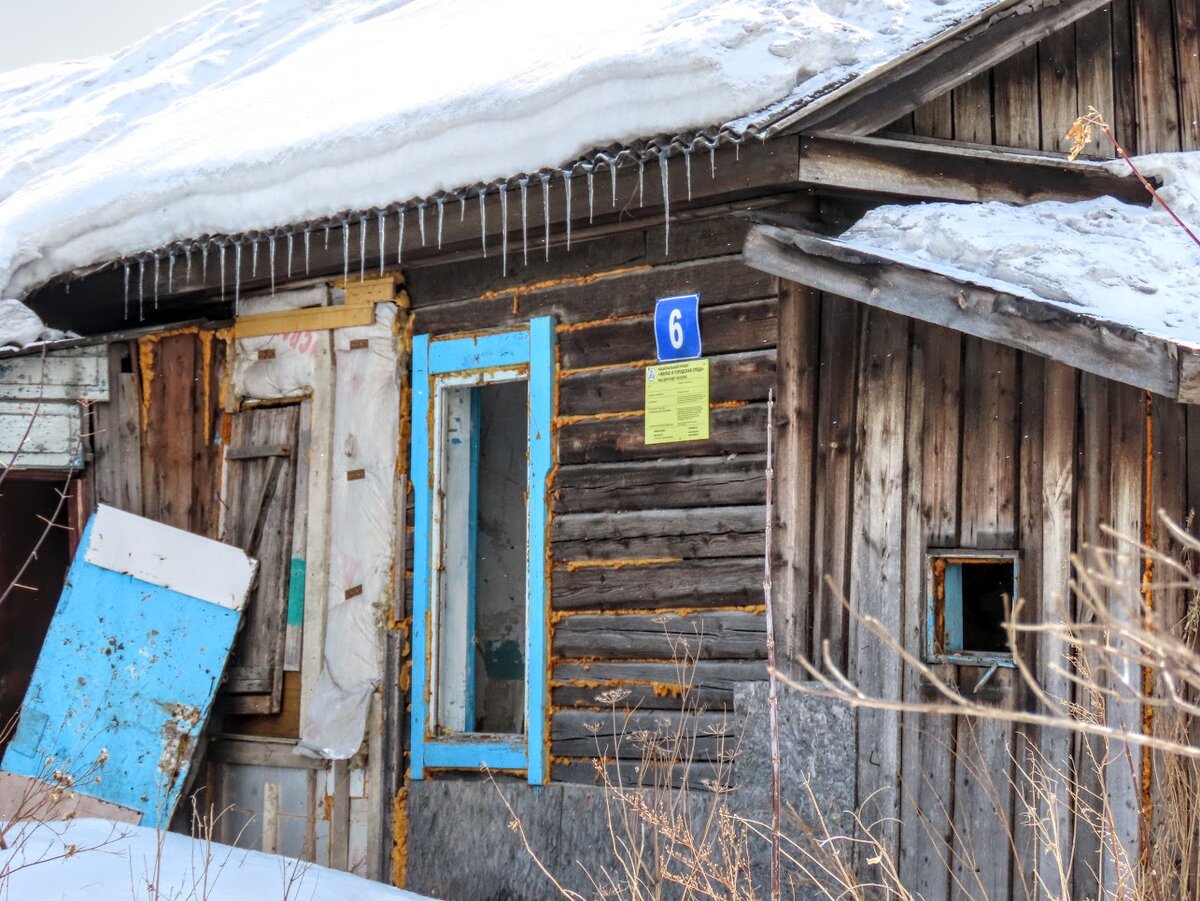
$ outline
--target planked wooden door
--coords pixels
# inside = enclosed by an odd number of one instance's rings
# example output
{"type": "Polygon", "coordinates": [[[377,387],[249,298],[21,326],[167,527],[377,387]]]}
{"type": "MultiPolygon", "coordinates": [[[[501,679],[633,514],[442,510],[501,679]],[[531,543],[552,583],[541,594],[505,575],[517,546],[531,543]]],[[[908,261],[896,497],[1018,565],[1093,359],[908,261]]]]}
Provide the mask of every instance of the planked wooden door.
{"type": "Polygon", "coordinates": [[[229,701],[228,712],[236,714],[275,714],[281,710],[285,641],[290,578],[300,404],[250,409],[234,414],[229,446],[226,451],[226,504],[223,540],[237,546],[259,561],[258,577],[251,594],[244,625],[237,641],[223,690],[229,701]]]}

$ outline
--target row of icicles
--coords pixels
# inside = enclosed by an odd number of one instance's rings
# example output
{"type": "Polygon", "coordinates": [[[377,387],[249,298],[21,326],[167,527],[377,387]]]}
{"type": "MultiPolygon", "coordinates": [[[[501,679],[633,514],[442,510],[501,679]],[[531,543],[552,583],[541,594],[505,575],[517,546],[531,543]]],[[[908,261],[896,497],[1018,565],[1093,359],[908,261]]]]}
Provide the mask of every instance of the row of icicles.
{"type": "MultiPolygon", "coordinates": [[[[177,258],[182,258],[185,267],[184,284],[192,284],[194,254],[198,251],[202,281],[207,279],[210,247],[217,248],[221,298],[226,294],[225,272],[228,252],[233,254],[233,286],[235,310],[240,298],[244,244],[250,245],[250,278],[257,277],[261,243],[266,242],[272,295],[275,290],[278,239],[285,239],[286,277],[292,278],[297,234],[301,237],[306,277],[310,272],[312,232],[323,231],[324,249],[328,249],[332,228],[341,229],[343,249],[343,278],[348,280],[350,272],[350,230],[356,220],[359,226],[360,280],[366,277],[367,226],[373,218],[377,224],[379,275],[385,273],[388,223],[394,216],[396,223],[395,263],[402,264],[406,211],[415,210],[421,247],[427,246],[426,212],[432,201],[436,223],[436,246],[440,251],[447,203],[457,200],[460,223],[465,220],[469,194],[478,199],[482,253],[487,256],[487,222],[485,196],[493,190],[499,195],[502,223],[500,231],[502,274],[508,275],[508,196],[511,182],[519,193],[523,264],[529,265],[529,191],[535,177],[540,186],[544,229],[544,257],[549,260],[551,231],[550,202],[552,171],[543,170],[537,173],[441,194],[429,200],[396,204],[363,212],[343,213],[325,220],[258,233],[209,237],[172,244],[165,248],[124,259],[124,315],[129,318],[133,272],[136,266],[138,318],[144,320],[144,306],[147,296],[146,269],[151,268],[150,297],[157,310],[162,264],[166,258],[166,294],[174,293],[177,258]]],[[[716,177],[716,148],[721,141],[733,144],[736,151],[745,136],[722,131],[712,138],[702,134],[685,142],[680,137],[660,145],[650,145],[640,151],[625,148],[611,152],[602,151],[585,160],[557,170],[565,187],[566,248],[571,249],[572,177],[578,169],[586,175],[589,223],[593,222],[595,210],[595,174],[606,166],[610,180],[612,208],[617,207],[617,170],[624,160],[636,162],[638,169],[638,204],[644,205],[646,163],[653,159],[658,163],[664,209],[665,253],[670,251],[669,153],[676,147],[684,159],[687,200],[692,198],[692,155],[698,148],[709,150],[710,176],[716,177]]]]}

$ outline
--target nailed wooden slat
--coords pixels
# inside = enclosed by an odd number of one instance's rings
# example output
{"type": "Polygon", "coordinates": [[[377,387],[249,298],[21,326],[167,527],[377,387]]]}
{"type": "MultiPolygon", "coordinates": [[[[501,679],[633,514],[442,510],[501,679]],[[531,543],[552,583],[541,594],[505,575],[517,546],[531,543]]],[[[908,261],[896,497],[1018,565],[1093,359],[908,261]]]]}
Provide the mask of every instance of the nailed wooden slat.
{"type": "MultiPolygon", "coordinates": [[[[1045,363],[1041,475],[1040,483],[1042,520],[1038,598],[1043,622],[1060,622],[1070,618],[1068,586],[1071,574],[1071,556],[1074,544],[1073,506],[1076,462],[1077,372],[1052,360],[1045,363]]],[[[1055,854],[1063,847],[1071,847],[1074,828],[1067,785],[1060,783],[1054,787],[1057,804],[1041,803],[1039,816],[1054,818],[1051,834],[1059,836],[1060,848],[1037,847],[1033,859],[1040,881],[1047,894],[1060,896],[1072,887],[1062,885],[1055,854]]],[[[1039,683],[1051,697],[1065,700],[1071,698],[1071,686],[1062,671],[1069,648],[1049,631],[1038,636],[1035,658],[1039,683]]],[[[1047,762],[1070,761],[1071,736],[1063,730],[1044,729],[1038,736],[1038,750],[1047,762]]]]}
{"type": "MultiPolygon", "coordinates": [[[[643,409],[645,396],[645,365],[634,366],[566,374],[559,382],[559,414],[564,415],[583,415],[643,409]]],[[[710,362],[710,402],[717,403],[736,401],[764,401],[775,380],[775,350],[766,350],[749,353],[707,356],[710,362]]]]}
{"type": "Polygon", "coordinates": [[[668,509],[644,511],[561,514],[554,519],[551,532],[553,557],[557,561],[678,556],[690,558],[749,556],[763,549],[764,512],[761,506],[668,509]]]}
{"type": "Polygon", "coordinates": [[[724,454],[762,453],[765,448],[766,404],[756,403],[737,407],[712,409],[710,415],[710,435],[709,440],[646,446],[644,442],[644,421],[641,415],[610,419],[587,420],[562,424],[559,431],[559,461],[568,464],[724,454]]]}
{"type": "Polygon", "coordinates": [[[991,71],[983,71],[953,89],[954,139],[958,141],[982,145],[994,144],[994,130],[992,126],[991,71]]]}
{"type": "Polygon", "coordinates": [[[996,64],[993,74],[993,101],[995,142],[1002,146],[1037,150],[1041,146],[1039,129],[1038,62],[1038,47],[1030,47],[996,64]]]}
{"type": "Polygon", "coordinates": [[[1200,150],[1200,7],[1192,0],[1174,0],[1174,28],[1180,110],[1180,149],[1186,151],[1200,150]]]}
{"type": "Polygon", "coordinates": [[[725,558],[686,560],[679,562],[649,563],[633,562],[613,566],[557,567],[552,571],[552,594],[554,607],[559,610],[588,609],[657,609],[677,607],[738,606],[762,603],[762,559],[758,558],[725,558]]]}
{"type": "MultiPolygon", "coordinates": [[[[1114,72],[1113,15],[1111,9],[1101,9],[1079,20],[1075,26],[1075,71],[1077,106],[1079,113],[1086,113],[1089,106],[1094,106],[1107,117],[1113,116],[1115,99],[1114,72]]],[[[1087,154],[1108,157],[1116,156],[1110,141],[1103,134],[1097,133],[1083,151],[1087,154]]],[[[1057,117],[1061,123],[1061,112],[1057,117]]]]}
{"type": "MultiPolygon", "coordinates": [[[[902,562],[904,455],[904,415],[908,382],[909,320],[887,312],[871,310],[867,314],[858,383],[857,450],[854,484],[850,579],[850,602],[859,615],[876,619],[891,635],[901,635],[903,614],[899,601],[903,593],[902,562]]],[[[900,756],[899,715],[893,711],[863,708],[858,713],[858,757],[866,762],[857,773],[857,796],[866,807],[868,821],[882,823],[876,835],[886,852],[894,857],[898,851],[898,832],[900,756]]],[[[898,656],[885,648],[860,620],[853,620],[849,632],[849,674],[860,690],[872,697],[900,697],[901,669],[898,656]]]]}
{"type": "MultiPolygon", "coordinates": [[[[1136,62],[1138,153],[1174,152],[1180,149],[1179,97],[1174,53],[1171,39],[1173,23],[1170,0],[1131,0],[1133,28],[1134,58],[1136,62]]],[[[1197,64],[1193,59],[1190,63],[1194,71],[1197,64]]]]}
{"type": "Polygon", "coordinates": [[[580,614],[563,617],[554,624],[553,652],[556,658],[682,660],[765,659],[766,653],[764,615],[737,611],[714,611],[679,615],[619,614],[580,614]]]}
{"type": "Polygon", "coordinates": [[[1139,153],[1137,121],[1138,111],[1137,88],[1135,75],[1136,63],[1133,41],[1132,0],[1114,0],[1111,4],[1112,34],[1113,98],[1112,123],[1117,137],[1130,154],[1139,153]]]}
{"type": "Polygon", "coordinates": [[[663,766],[644,766],[641,761],[601,762],[595,758],[572,759],[564,758],[554,760],[551,765],[552,781],[597,786],[605,784],[605,776],[597,769],[602,766],[610,784],[629,788],[642,786],[648,789],[669,786],[673,788],[684,786],[692,790],[711,790],[714,785],[727,782],[730,774],[728,765],[706,761],[696,761],[667,768],[663,766]]]}
{"type": "Polygon", "coordinates": [[[105,345],[91,345],[0,359],[0,400],[59,400],[76,401],[83,400],[106,401],[110,397],[109,371],[107,349],[105,345]]]}
{"type": "Polygon", "coordinates": [[[96,501],[139,515],[142,511],[140,408],[137,373],[124,370],[130,361],[130,345],[122,342],[108,346],[110,400],[93,406],[95,433],[92,437],[95,456],[94,463],[96,501]]]}
{"type": "Polygon", "coordinates": [[[914,134],[920,136],[944,139],[953,139],[953,120],[952,95],[949,90],[930,99],[914,110],[913,114],[914,134]]]}
{"type": "Polygon", "coordinates": [[[1047,151],[1066,152],[1071,148],[1065,136],[1079,112],[1078,82],[1076,75],[1075,33],[1073,28],[1066,28],[1043,39],[1038,45],[1039,57],[1041,133],[1041,147],[1047,151]]]}
{"type": "Polygon", "coordinates": [[[779,389],[775,414],[775,458],[773,462],[775,485],[772,558],[773,608],[778,661],[798,675],[801,667],[788,663],[812,654],[812,494],[814,475],[815,410],[820,354],[819,343],[821,303],[819,293],[787,281],[780,288],[779,389]]]}
{"type": "Polygon", "coordinates": [[[822,648],[827,641],[834,664],[846,666],[848,614],[843,601],[850,596],[849,568],[852,519],[851,509],[855,440],[856,392],[863,307],[851,301],[825,295],[822,304],[816,445],[814,455],[814,522],[812,554],[813,649],[822,648]]]}
{"type": "MultiPolygon", "coordinates": [[[[925,551],[931,547],[950,547],[957,544],[962,376],[961,367],[962,336],[950,330],[918,322],[914,327],[913,389],[923,391],[920,422],[909,421],[911,455],[914,429],[921,431],[919,460],[910,458],[912,477],[920,489],[919,524],[914,530],[910,521],[905,535],[907,568],[917,567],[917,573],[905,572],[906,648],[918,653],[923,637],[926,590],[925,551]]],[[[954,720],[947,716],[907,714],[903,715],[900,873],[903,883],[928,901],[940,901],[949,897],[952,853],[951,814],[954,802],[954,720]]],[[[920,700],[930,688],[910,672],[904,680],[905,699],[920,700]]],[[[948,681],[955,677],[954,666],[934,666],[935,677],[948,681]]]]}
{"type": "Polygon", "coordinates": [[[734,695],[732,689],[720,689],[705,687],[692,688],[685,696],[680,687],[667,684],[651,685],[625,684],[615,691],[611,688],[586,685],[553,686],[551,690],[551,704],[557,708],[593,708],[603,710],[615,709],[619,711],[634,710],[679,710],[683,709],[713,711],[733,711],[734,695]]]}
{"type": "Polygon", "coordinates": [[[551,503],[556,514],[596,511],[622,511],[656,509],[669,502],[673,507],[725,506],[763,503],[765,487],[765,458],[757,453],[725,456],[559,466],[551,503]]]}
{"type": "Polygon", "coordinates": [[[142,461],[144,516],[178,528],[190,529],[194,493],[193,472],[194,453],[193,392],[196,363],[197,342],[194,332],[160,338],[144,338],[138,343],[142,364],[142,391],[146,425],[142,461]]]}

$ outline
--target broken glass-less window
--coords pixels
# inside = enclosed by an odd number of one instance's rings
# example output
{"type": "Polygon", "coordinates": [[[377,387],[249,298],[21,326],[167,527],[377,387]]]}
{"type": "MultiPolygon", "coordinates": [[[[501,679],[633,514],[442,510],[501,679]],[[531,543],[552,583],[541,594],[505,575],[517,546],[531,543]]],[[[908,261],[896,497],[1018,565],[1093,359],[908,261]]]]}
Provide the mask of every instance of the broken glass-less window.
{"type": "Polygon", "coordinates": [[[1012,666],[1012,653],[1005,624],[1017,592],[1018,556],[1017,551],[940,550],[928,552],[928,578],[925,657],[930,662],[985,666],[1012,666]]]}
{"type": "Polygon", "coordinates": [[[421,779],[425,768],[491,768],[525,771],[533,784],[545,781],[547,488],[551,462],[554,365],[552,320],[540,317],[523,329],[462,337],[416,336],[413,347],[412,474],[414,489],[412,775],[421,779]]]}

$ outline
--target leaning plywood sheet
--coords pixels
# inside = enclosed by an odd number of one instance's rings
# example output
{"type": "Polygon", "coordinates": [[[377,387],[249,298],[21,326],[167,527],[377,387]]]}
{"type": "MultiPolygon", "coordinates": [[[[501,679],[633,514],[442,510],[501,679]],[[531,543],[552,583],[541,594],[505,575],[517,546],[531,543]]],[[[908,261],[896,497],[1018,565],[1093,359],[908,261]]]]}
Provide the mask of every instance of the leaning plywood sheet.
{"type": "Polygon", "coordinates": [[[102,505],[87,525],[32,678],[16,733],[4,757],[3,771],[69,784],[76,791],[141,812],[143,825],[165,827],[179,799],[200,731],[206,720],[236,634],[256,565],[241,550],[102,505]]]}

